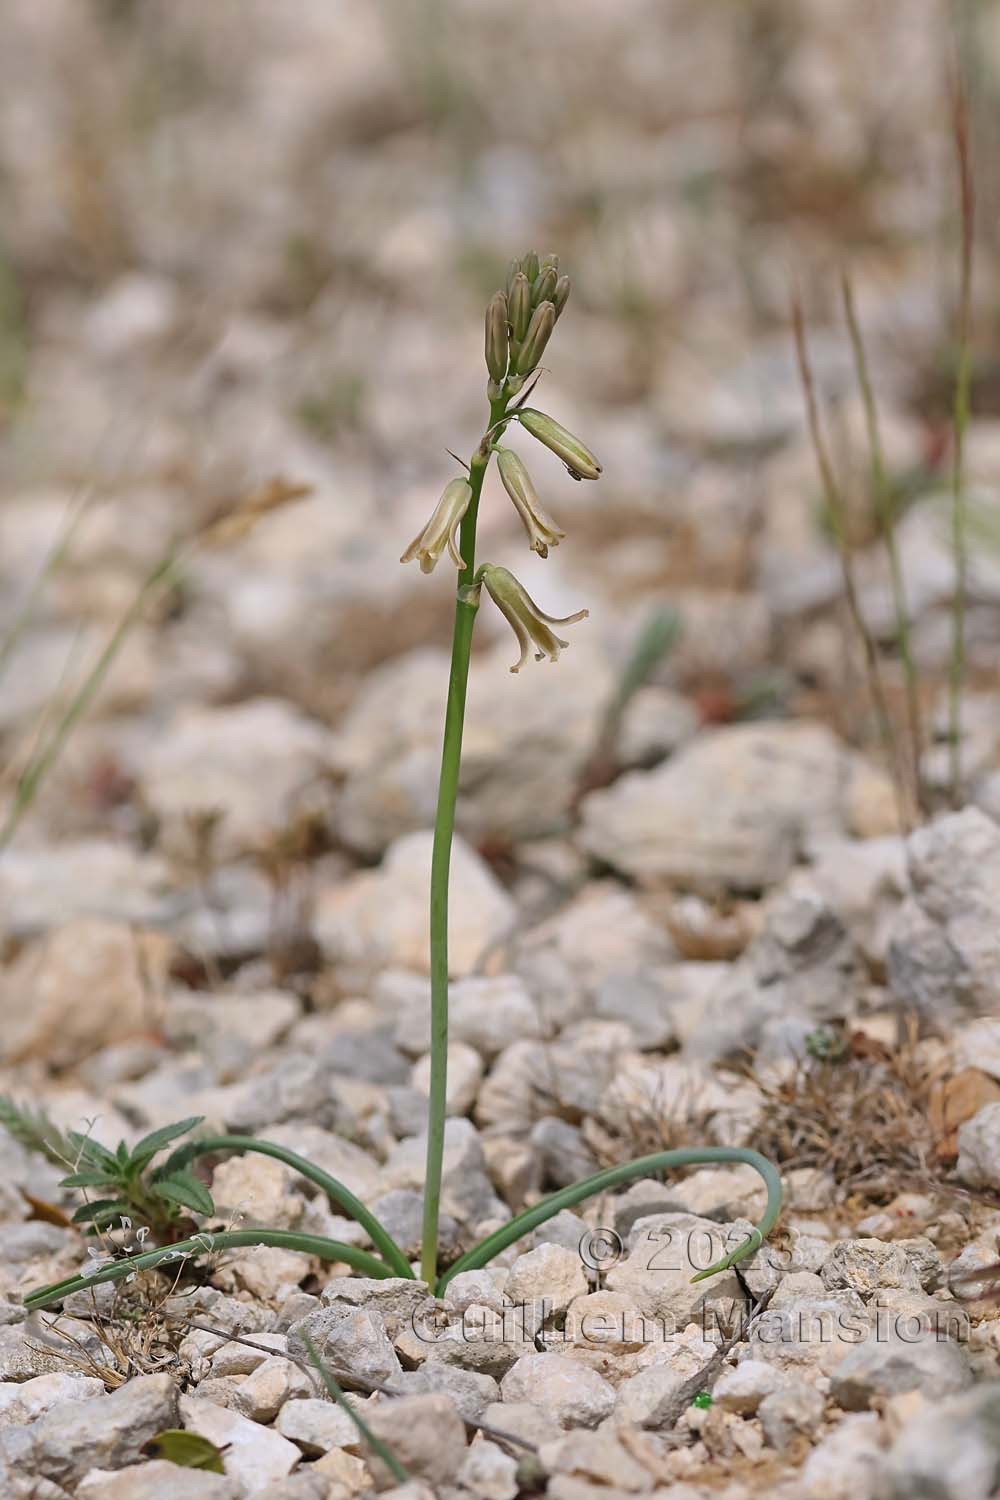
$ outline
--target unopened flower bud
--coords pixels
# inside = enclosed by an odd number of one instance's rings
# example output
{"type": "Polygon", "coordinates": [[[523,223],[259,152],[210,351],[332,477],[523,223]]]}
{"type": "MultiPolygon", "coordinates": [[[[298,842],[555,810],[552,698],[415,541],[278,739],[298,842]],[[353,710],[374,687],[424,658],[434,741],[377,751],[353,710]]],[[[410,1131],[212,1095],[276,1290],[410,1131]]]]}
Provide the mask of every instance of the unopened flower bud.
{"type": "Polygon", "coordinates": [[[485,356],[489,375],[494,382],[501,383],[506,375],[508,360],[508,317],[507,298],[503,292],[497,291],[491,299],[486,312],[485,329],[485,356]]]}
{"type": "Polygon", "coordinates": [[[513,282],[515,276],[521,272],[521,263],[519,258],[515,257],[511,261],[508,267],[506,282],[506,292],[509,298],[513,282]]]}
{"type": "Polygon", "coordinates": [[[589,612],[585,609],[564,618],[552,617],[541,611],[514,576],[505,568],[486,564],[480,571],[482,581],[491,597],[512,627],[521,650],[519,660],[509,669],[514,673],[518,672],[528,658],[531,647],[535,648],[535,659],[541,661],[546,655],[553,661],[557,661],[561,650],[570,644],[556,636],[550,627],[570,624],[587,617],[589,612]]]}
{"type": "Polygon", "coordinates": [[[418,558],[422,572],[430,573],[447,545],[452,560],[459,569],[465,568],[465,564],[458,550],[457,541],[458,530],[472,497],[472,490],[467,480],[457,477],[447,485],[428,523],[401,556],[400,561],[404,563],[418,558]]]}
{"type": "Polygon", "coordinates": [[[531,251],[522,257],[521,264],[521,269],[530,283],[533,283],[539,273],[540,268],[539,259],[536,252],[531,251]]]}
{"type": "Polygon", "coordinates": [[[558,318],[567,302],[571,287],[570,277],[564,273],[557,279],[552,298],[558,318]]]}
{"type": "Polygon", "coordinates": [[[509,316],[513,340],[520,343],[526,335],[531,316],[532,307],[531,294],[531,285],[524,274],[519,270],[512,283],[509,301],[509,316]]]}
{"type": "Polygon", "coordinates": [[[518,354],[516,364],[516,372],[522,374],[530,373],[539,362],[555,325],[555,309],[551,302],[546,301],[539,304],[532,314],[526,335],[518,354]]]}
{"type": "Polygon", "coordinates": [[[530,547],[542,558],[547,558],[549,546],[556,546],[565,535],[542,507],[526,467],[520,457],[513,450],[501,448],[498,453],[498,466],[501,480],[521,519],[527,533],[530,547]]]}
{"type": "Polygon", "coordinates": [[[536,306],[543,301],[552,300],[557,282],[557,272],[553,267],[542,269],[532,285],[531,292],[532,305],[536,306]]]}
{"type": "Polygon", "coordinates": [[[558,254],[550,253],[543,257],[540,263],[540,270],[543,271],[551,266],[558,274],[559,266],[559,258],[558,254]]]}
{"type": "Polygon", "coordinates": [[[557,455],[575,478],[596,480],[602,472],[602,467],[596,458],[575,436],[546,414],[531,408],[522,408],[517,411],[517,416],[524,428],[557,455]]]}

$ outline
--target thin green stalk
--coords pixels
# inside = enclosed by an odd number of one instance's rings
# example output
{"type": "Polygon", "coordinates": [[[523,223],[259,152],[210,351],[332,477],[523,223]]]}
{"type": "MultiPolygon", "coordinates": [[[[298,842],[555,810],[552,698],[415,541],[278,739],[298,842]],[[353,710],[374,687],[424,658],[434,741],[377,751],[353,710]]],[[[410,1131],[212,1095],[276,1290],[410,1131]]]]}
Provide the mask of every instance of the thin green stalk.
{"type": "Polygon", "coordinates": [[[173,1265],[183,1260],[239,1247],[263,1245],[287,1249],[315,1256],[321,1260],[342,1262],[370,1277],[384,1279],[392,1276],[392,1270],[370,1253],[325,1237],[285,1230],[250,1229],[215,1233],[201,1232],[183,1241],[139,1254],[120,1258],[86,1275],[78,1274],[30,1293],[23,1302],[28,1312],[41,1309],[74,1293],[103,1283],[120,1281],[136,1273],[154,1268],[162,1264],[173,1265]]]}
{"type": "Polygon", "coordinates": [[[18,782],[11,810],[0,832],[0,851],[9,843],[22,818],[33,802],[43,781],[59,757],[75,726],[90,706],[104,682],[126,638],[139,619],[151,595],[170,581],[179,562],[179,554],[171,551],[148,575],[93,666],[62,715],[51,736],[32,758],[18,782]]]}
{"type": "MultiPolygon", "coordinates": [[[[490,458],[489,444],[484,439],[470,462],[469,477],[472,497],[461,525],[460,550],[464,565],[459,576],[437,806],[433,838],[430,901],[431,1053],[421,1267],[422,1279],[432,1286],[436,1280],[439,1218],[446,1109],[448,1028],[448,912],[451,848],[453,839],[472,638],[477,604],[463,596],[475,577],[476,522],[483,482],[490,458]]],[[[507,397],[503,391],[490,405],[489,431],[503,420],[507,397]]]]}
{"type": "Polygon", "coordinates": [[[975,201],[967,102],[960,71],[956,70],[953,86],[953,120],[960,189],[961,259],[956,380],[953,413],[952,509],[952,544],[955,570],[951,662],[949,678],[949,730],[950,788],[952,805],[958,807],[961,802],[961,695],[965,671],[965,625],[968,585],[967,504],[965,485],[965,444],[970,408],[972,370],[971,349],[971,310],[975,201]]]}
{"type": "Polygon", "coordinates": [[[188,1143],[172,1156],[171,1161],[175,1166],[186,1164],[197,1157],[225,1151],[251,1152],[271,1157],[282,1162],[323,1189],[333,1205],[342,1208],[364,1228],[394,1275],[413,1280],[413,1271],[402,1250],[366,1206],[339,1180],[297,1153],[278,1144],[250,1136],[236,1135],[221,1135],[197,1139],[188,1143]]]}
{"type": "Polygon", "coordinates": [[[355,1425],[362,1439],[376,1456],[383,1462],[400,1485],[408,1484],[410,1478],[409,1473],[388,1447],[371,1429],[361,1416],[347,1400],[345,1394],[333,1374],[324,1363],[308,1333],[304,1331],[302,1337],[311,1363],[321,1379],[329,1395],[344,1411],[355,1425]]]}
{"type": "Polygon", "coordinates": [[[767,1202],[764,1215],[743,1244],[711,1266],[692,1277],[692,1281],[700,1281],[727,1269],[758,1249],[777,1222],[782,1202],[782,1188],[778,1170],[766,1157],[749,1148],[705,1147],[672,1150],[651,1154],[603,1171],[548,1196],[498,1229],[452,1265],[439,1279],[435,1290],[439,1297],[451,1279],[459,1273],[480,1268],[521,1238],[558,1213],[608,1189],[653,1173],[693,1165],[739,1162],[752,1166],[763,1179],[767,1189],[767,1202]]]}
{"type": "Polygon", "coordinates": [[[866,421],[879,527],[889,562],[898,645],[905,678],[908,725],[911,743],[913,794],[918,810],[924,806],[921,761],[924,741],[918,677],[912,649],[909,610],[896,532],[894,504],[887,476],[876,405],[859,321],[850,280],[845,273],[841,282],[843,302],[866,421]]]}
{"type": "Polygon", "coordinates": [[[25,631],[33,621],[46,586],[66,558],[76,530],[93,498],[94,490],[88,490],[71,506],[20,608],[0,641],[0,678],[4,672],[25,631]]]}

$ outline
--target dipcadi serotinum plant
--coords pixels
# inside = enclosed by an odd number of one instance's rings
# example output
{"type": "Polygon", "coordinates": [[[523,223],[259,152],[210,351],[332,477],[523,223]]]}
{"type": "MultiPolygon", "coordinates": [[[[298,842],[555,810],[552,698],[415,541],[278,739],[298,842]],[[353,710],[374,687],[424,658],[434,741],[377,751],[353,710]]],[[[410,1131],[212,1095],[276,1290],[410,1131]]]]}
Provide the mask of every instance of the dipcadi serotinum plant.
{"type": "MultiPolygon", "coordinates": [[[[420,1278],[438,1295],[456,1273],[481,1267],[560,1211],[631,1180],[690,1165],[744,1162],[760,1173],[767,1190],[767,1205],[758,1227],[726,1256],[691,1279],[698,1281],[726,1269],[759,1247],[778,1219],[782,1195],[779,1173],[767,1158],[747,1147],[709,1147],[661,1151],[604,1170],[549,1195],[511,1219],[441,1271],[437,1254],[446,1112],[448,1025],[448,893],[473,628],[484,589],[511,625],[521,654],[510,670],[517,673],[531,655],[556,662],[566,643],[555,631],[585,618],[586,609],[562,619],[545,614],[508,569],[476,560],[477,519],[485,475],[495,456],[501,481],[524,526],[530,548],[543,558],[566,536],[541,503],[524,461],[504,441],[516,425],[558,457],[576,480],[598,480],[602,467],[584,444],[548,415],[526,404],[534,388],[541,358],[567,302],[571,284],[553,255],[541,260],[532,252],[511,263],[505,288],[496,292],[487,307],[485,344],[489,413],[486,428],[469,461],[466,475],[449,481],[427,524],[402,555],[429,574],[446,555],[457,571],[455,613],[431,873],[430,906],[431,995],[431,1066],[420,1278]]],[[[344,1264],[368,1276],[415,1278],[415,1268],[378,1219],[337,1179],[285,1147],[253,1137],[234,1135],[197,1136],[174,1148],[160,1166],[151,1158],[195,1121],[157,1131],[130,1151],[123,1144],[115,1154],[81,1137],[62,1142],[48,1121],[0,1100],[0,1122],[25,1142],[72,1167],[64,1184],[111,1194],[76,1217],[106,1229],[118,1208],[158,1205],[160,1245],[137,1254],[113,1255],[81,1274],[28,1295],[26,1305],[32,1309],[54,1304],[74,1291],[155,1267],[250,1244],[278,1245],[344,1264]],[[198,1157],[253,1151],[280,1160],[325,1191],[332,1205],[357,1220],[369,1235],[371,1251],[320,1236],[265,1228],[186,1231],[212,1215],[189,1168],[198,1157]]]]}

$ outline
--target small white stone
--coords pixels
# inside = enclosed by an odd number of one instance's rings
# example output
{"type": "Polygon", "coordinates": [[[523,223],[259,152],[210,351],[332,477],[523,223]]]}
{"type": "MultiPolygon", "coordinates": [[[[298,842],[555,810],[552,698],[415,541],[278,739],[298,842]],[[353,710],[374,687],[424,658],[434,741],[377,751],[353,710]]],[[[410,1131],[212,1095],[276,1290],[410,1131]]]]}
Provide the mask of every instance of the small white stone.
{"type": "Polygon", "coordinates": [[[531,1403],[542,1408],[558,1426],[594,1427],[614,1411],[615,1393],[611,1385],[586,1365],[555,1353],[522,1355],[500,1381],[504,1401],[531,1403]]]}
{"type": "Polygon", "coordinates": [[[505,1299],[514,1305],[526,1304],[545,1305],[548,1310],[546,1316],[565,1310],[576,1297],[585,1295],[588,1290],[587,1280],[579,1254],[552,1244],[544,1244],[517,1257],[511,1268],[505,1286],[505,1299]]]}
{"type": "Polygon", "coordinates": [[[265,1423],[271,1422],[289,1398],[310,1396],[314,1388],[309,1376],[299,1365],[276,1354],[266,1359],[258,1368],[245,1378],[233,1393],[229,1403],[229,1407],[256,1422],[265,1423]]]}
{"type": "Polygon", "coordinates": [[[724,1371],[714,1386],[712,1394],[716,1405],[742,1416],[753,1416],[763,1400],[777,1390],[787,1388],[789,1379],[773,1364],[757,1359],[746,1359],[737,1365],[724,1371]]]}
{"type": "Polygon", "coordinates": [[[358,1438],[357,1428],[345,1411],[336,1403],[314,1397],[290,1399],[283,1404],[275,1422],[276,1429],[283,1436],[296,1443],[307,1456],[313,1456],[356,1443],[358,1438]]]}
{"type": "Polygon", "coordinates": [[[518,1460],[497,1444],[478,1436],[467,1452],[455,1478],[458,1484],[468,1490],[478,1500],[514,1500],[520,1490],[517,1478],[518,1460]]]}
{"type": "Polygon", "coordinates": [[[870,1238],[841,1241],[836,1244],[821,1269],[821,1275],[825,1286],[830,1289],[852,1289],[865,1299],[883,1288],[906,1288],[918,1290],[920,1286],[919,1276],[902,1246],[892,1243],[870,1238]]]}

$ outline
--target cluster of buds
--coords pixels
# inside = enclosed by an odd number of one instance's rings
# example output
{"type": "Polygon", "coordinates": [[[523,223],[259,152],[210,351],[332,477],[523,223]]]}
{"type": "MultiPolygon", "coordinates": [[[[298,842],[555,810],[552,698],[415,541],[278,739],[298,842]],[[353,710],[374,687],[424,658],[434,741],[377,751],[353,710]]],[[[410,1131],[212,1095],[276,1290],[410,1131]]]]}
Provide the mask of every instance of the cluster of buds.
{"type": "Polygon", "coordinates": [[[494,401],[505,384],[508,395],[516,395],[523,386],[525,378],[536,369],[570,292],[570,277],[559,273],[558,256],[550,255],[541,260],[534,251],[510,263],[506,288],[495,293],[487,308],[485,345],[486,363],[490,378],[489,397],[494,401]]]}
{"type": "Polygon", "coordinates": [[[488,391],[495,420],[481,443],[468,478],[454,479],[445,489],[427,525],[404,552],[401,562],[418,559],[423,572],[431,572],[447,546],[452,561],[467,575],[461,597],[476,605],[483,586],[511,624],[522,652],[511,671],[518,672],[534,644],[538,661],[547,656],[554,661],[567,643],[555,635],[550,626],[570,624],[588,615],[586,610],[561,619],[544,614],[508,570],[486,564],[468,581],[473,559],[460,555],[458,530],[481,486],[484,469],[495,452],[500,478],[524,526],[530,548],[543,559],[566,535],[543,507],[523,459],[499,441],[508,426],[515,421],[561,460],[575,480],[596,480],[602,472],[599,462],[580,440],[545,413],[513,402],[537,367],[570,293],[569,277],[559,272],[558,256],[550,255],[541,260],[533,251],[511,262],[505,288],[496,292],[488,304],[485,322],[485,356],[489,379],[488,391]]]}

